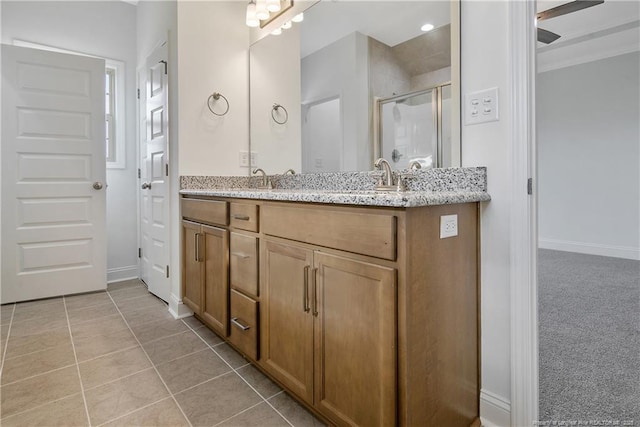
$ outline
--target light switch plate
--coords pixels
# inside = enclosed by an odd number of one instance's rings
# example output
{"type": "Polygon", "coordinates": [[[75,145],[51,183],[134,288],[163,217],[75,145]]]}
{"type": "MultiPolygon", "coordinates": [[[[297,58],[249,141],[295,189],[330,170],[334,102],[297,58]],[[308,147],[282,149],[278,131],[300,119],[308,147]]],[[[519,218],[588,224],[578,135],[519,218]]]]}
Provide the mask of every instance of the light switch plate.
{"type": "Polygon", "coordinates": [[[495,121],[499,120],[499,116],[498,87],[466,94],[465,97],[465,124],[469,125],[495,121]]]}
{"type": "Polygon", "coordinates": [[[242,167],[250,167],[250,159],[249,152],[245,151],[240,151],[239,154],[239,166],[242,167]]]}

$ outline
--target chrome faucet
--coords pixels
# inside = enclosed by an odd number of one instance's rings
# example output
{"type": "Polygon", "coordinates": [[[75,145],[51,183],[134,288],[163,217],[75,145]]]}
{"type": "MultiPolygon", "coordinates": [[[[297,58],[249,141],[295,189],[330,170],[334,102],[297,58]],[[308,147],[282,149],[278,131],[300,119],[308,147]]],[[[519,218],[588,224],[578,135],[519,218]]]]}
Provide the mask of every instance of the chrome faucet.
{"type": "Polygon", "coordinates": [[[262,184],[257,188],[264,189],[272,189],[272,185],[269,179],[264,170],[260,168],[257,168],[252,171],[254,175],[255,174],[261,173],[262,175],[262,184]]]}
{"type": "Polygon", "coordinates": [[[403,191],[406,189],[402,177],[399,176],[396,184],[394,181],[393,173],[389,164],[388,161],[383,158],[380,158],[375,161],[374,166],[379,169],[383,169],[383,174],[376,186],[376,191],[403,191]]]}
{"type": "Polygon", "coordinates": [[[417,170],[422,168],[422,167],[421,163],[416,160],[411,160],[408,165],[408,169],[413,170],[417,170]]]}
{"type": "Polygon", "coordinates": [[[291,169],[289,169],[286,171],[285,171],[284,175],[291,174],[291,175],[295,175],[295,171],[294,170],[290,168],[291,169]]]}

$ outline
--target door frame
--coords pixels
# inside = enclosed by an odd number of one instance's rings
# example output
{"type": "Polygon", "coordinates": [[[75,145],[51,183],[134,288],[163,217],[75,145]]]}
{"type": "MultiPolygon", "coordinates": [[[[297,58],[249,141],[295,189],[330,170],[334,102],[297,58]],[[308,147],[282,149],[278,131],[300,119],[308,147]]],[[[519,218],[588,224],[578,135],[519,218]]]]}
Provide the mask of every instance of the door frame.
{"type": "Polygon", "coordinates": [[[536,1],[509,1],[509,55],[511,59],[510,80],[510,105],[512,116],[510,162],[511,181],[510,242],[511,249],[510,262],[510,312],[511,334],[510,338],[511,360],[511,406],[511,426],[531,426],[539,417],[538,362],[537,272],[537,198],[536,177],[537,173],[536,154],[535,88],[536,70],[536,1]]]}

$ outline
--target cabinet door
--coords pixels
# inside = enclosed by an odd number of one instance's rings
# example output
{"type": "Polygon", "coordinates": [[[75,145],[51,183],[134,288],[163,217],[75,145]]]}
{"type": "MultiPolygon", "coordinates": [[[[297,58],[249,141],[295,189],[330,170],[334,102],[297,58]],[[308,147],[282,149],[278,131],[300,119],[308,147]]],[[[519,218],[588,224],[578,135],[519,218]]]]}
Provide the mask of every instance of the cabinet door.
{"type": "Polygon", "coordinates": [[[394,269],[318,252],[313,255],[315,260],[314,301],[312,311],[315,317],[315,408],[340,425],[385,426],[396,425],[396,273],[394,269]]]}
{"type": "Polygon", "coordinates": [[[223,229],[207,226],[202,226],[204,246],[204,267],[205,271],[204,294],[204,300],[202,306],[202,318],[205,323],[222,336],[228,336],[228,308],[229,302],[228,287],[228,267],[229,263],[228,252],[228,231],[223,229]]]}
{"type": "Polygon", "coordinates": [[[203,269],[203,260],[201,232],[201,225],[187,221],[182,221],[183,235],[183,265],[182,288],[182,299],[185,304],[199,316],[202,312],[203,291],[202,287],[203,269]]]}
{"type": "Polygon", "coordinates": [[[260,311],[261,355],[260,363],[266,370],[298,396],[311,404],[313,399],[313,318],[311,313],[308,282],[312,265],[312,251],[293,245],[276,243],[265,238],[262,243],[263,253],[261,279],[261,307],[260,311]]]}

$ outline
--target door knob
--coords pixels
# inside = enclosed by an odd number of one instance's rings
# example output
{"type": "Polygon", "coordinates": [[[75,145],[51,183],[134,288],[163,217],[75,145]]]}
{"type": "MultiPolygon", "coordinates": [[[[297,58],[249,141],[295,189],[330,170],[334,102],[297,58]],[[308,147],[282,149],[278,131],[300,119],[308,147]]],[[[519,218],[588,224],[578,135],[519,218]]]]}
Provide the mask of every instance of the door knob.
{"type": "Polygon", "coordinates": [[[146,182],[142,184],[141,188],[144,189],[151,189],[151,183],[148,183],[146,182]]]}
{"type": "Polygon", "coordinates": [[[103,188],[103,184],[100,182],[94,182],[93,184],[93,188],[96,190],[101,190],[103,188]]]}

